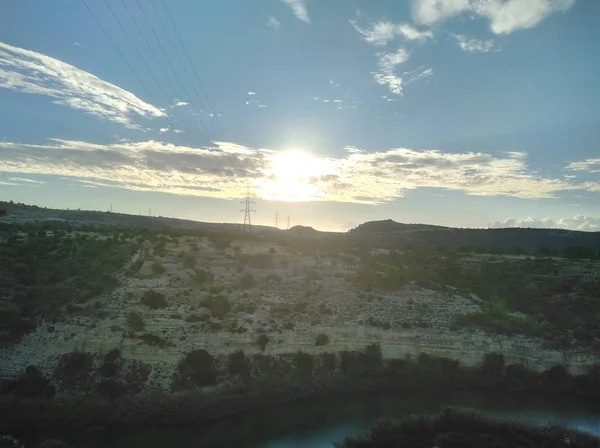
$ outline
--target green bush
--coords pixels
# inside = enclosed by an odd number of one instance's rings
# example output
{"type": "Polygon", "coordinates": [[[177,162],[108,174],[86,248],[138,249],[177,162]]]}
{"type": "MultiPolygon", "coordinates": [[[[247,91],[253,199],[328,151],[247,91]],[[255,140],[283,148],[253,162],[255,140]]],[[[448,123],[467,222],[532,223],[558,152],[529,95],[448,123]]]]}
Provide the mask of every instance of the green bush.
{"type": "Polygon", "coordinates": [[[318,346],[323,346],[328,344],[329,342],[329,338],[326,334],[322,333],[321,332],[318,336],[317,334],[315,345],[318,346]]]}
{"type": "Polygon", "coordinates": [[[248,267],[256,269],[267,269],[271,267],[273,259],[273,254],[269,253],[258,253],[260,254],[246,255],[240,259],[245,263],[248,267]]]}
{"type": "Polygon", "coordinates": [[[239,278],[238,283],[238,287],[241,289],[246,289],[254,287],[256,283],[255,280],[254,276],[250,273],[243,273],[239,278]]]}
{"type": "Polygon", "coordinates": [[[214,358],[204,349],[190,351],[178,365],[171,387],[173,391],[177,391],[189,389],[216,385],[218,372],[215,366],[214,358]]]}
{"type": "Polygon", "coordinates": [[[269,337],[265,334],[263,333],[258,337],[257,341],[258,347],[259,345],[260,350],[264,352],[264,351],[266,348],[266,347],[270,341],[269,337]]]}
{"type": "Polygon", "coordinates": [[[152,273],[157,276],[160,275],[162,275],[165,271],[165,269],[161,262],[155,261],[154,261],[151,267],[152,273]]]}
{"type": "Polygon", "coordinates": [[[213,280],[214,276],[211,272],[203,269],[197,269],[194,274],[194,280],[196,284],[201,285],[202,285],[213,280]]]}
{"type": "Polygon", "coordinates": [[[199,306],[206,308],[210,310],[212,316],[216,318],[222,318],[230,312],[232,307],[230,301],[225,297],[221,295],[217,295],[215,296],[210,296],[200,302],[199,301],[199,306]]]}
{"type": "Polygon", "coordinates": [[[245,354],[241,349],[228,355],[228,361],[227,365],[228,367],[228,372],[232,375],[238,375],[243,378],[248,378],[250,375],[250,367],[247,361],[245,354]]]}
{"type": "Polygon", "coordinates": [[[152,290],[147,290],[141,300],[142,304],[152,309],[159,309],[167,307],[168,303],[164,295],[156,292],[152,290]]]}
{"type": "Polygon", "coordinates": [[[145,327],[145,323],[143,319],[140,314],[134,311],[128,313],[126,320],[127,326],[131,331],[142,331],[145,327]]]}

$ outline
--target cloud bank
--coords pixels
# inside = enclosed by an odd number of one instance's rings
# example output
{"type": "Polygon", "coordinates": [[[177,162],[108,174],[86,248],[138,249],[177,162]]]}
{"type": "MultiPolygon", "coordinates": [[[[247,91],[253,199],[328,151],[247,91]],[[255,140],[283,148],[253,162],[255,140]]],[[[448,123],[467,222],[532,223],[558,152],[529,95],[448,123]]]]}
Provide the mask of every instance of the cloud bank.
{"type": "Polygon", "coordinates": [[[130,92],[107,82],[87,72],[59,60],[43,54],[10,45],[0,42],[0,87],[23,93],[43,95],[53,98],[53,103],[79,110],[96,117],[118,123],[130,128],[138,128],[134,121],[135,117],[153,118],[165,116],[165,113],[156,107],[143,101],[130,92]]]}
{"type": "Polygon", "coordinates": [[[80,141],[50,139],[45,145],[0,142],[0,171],[23,177],[32,174],[56,175],[93,182],[99,186],[109,186],[127,189],[224,198],[242,197],[249,184],[264,199],[315,201],[331,201],[376,204],[400,198],[406,191],[419,188],[434,188],[457,191],[476,196],[505,196],[530,199],[554,198],[561,192],[573,190],[600,191],[600,182],[577,183],[573,180],[544,177],[529,169],[525,154],[516,152],[497,155],[475,152],[452,153],[429,149],[423,150],[400,148],[371,153],[349,146],[344,156],[335,158],[251,148],[227,142],[216,142],[213,147],[192,148],[154,141],[136,142],[126,141],[104,145],[80,141]]]}

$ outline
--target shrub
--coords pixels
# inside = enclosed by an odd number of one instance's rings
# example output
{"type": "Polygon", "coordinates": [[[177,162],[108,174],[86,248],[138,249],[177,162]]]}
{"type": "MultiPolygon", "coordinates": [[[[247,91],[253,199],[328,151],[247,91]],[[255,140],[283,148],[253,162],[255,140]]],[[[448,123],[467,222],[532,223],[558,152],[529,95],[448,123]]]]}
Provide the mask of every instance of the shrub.
{"type": "Polygon", "coordinates": [[[248,364],[245,354],[241,349],[228,355],[228,370],[231,375],[238,375],[243,378],[248,378],[250,375],[250,367],[248,364]]]}
{"type": "Polygon", "coordinates": [[[76,351],[64,354],[59,359],[59,361],[55,371],[55,377],[60,381],[69,386],[85,384],[91,370],[93,359],[92,354],[76,351]]]}
{"type": "Polygon", "coordinates": [[[154,261],[151,267],[152,273],[157,276],[160,275],[161,275],[165,272],[165,268],[164,267],[160,262],[156,261],[154,261]]]}
{"type": "Polygon", "coordinates": [[[199,387],[214,386],[216,383],[218,372],[215,367],[214,358],[204,349],[190,351],[178,365],[172,384],[172,390],[177,391],[199,387]]]}
{"type": "Polygon", "coordinates": [[[254,277],[251,273],[245,273],[240,276],[240,277],[238,281],[238,287],[242,289],[252,288],[256,283],[254,277]]]}
{"type": "Polygon", "coordinates": [[[199,303],[199,306],[209,309],[211,311],[211,315],[216,318],[222,318],[230,312],[232,307],[230,301],[225,297],[221,295],[215,296],[210,296],[205,299],[199,303]]]}
{"type": "Polygon", "coordinates": [[[168,306],[168,304],[164,295],[156,292],[152,290],[147,290],[141,300],[141,304],[148,306],[149,308],[156,309],[164,308],[168,306]]]}
{"type": "Polygon", "coordinates": [[[100,382],[96,384],[96,393],[101,396],[110,400],[114,400],[122,394],[123,390],[121,384],[114,379],[108,379],[100,382]]]}
{"type": "Polygon", "coordinates": [[[11,393],[19,397],[35,398],[40,397],[44,397],[51,398],[55,392],[54,387],[50,384],[49,380],[44,377],[38,367],[31,365],[26,368],[25,372],[16,379],[5,384],[0,383],[0,387],[5,386],[4,392],[11,393]]]}
{"type": "Polygon", "coordinates": [[[204,314],[201,316],[199,316],[195,314],[190,314],[185,320],[185,322],[196,322],[207,321],[211,318],[210,317],[208,314],[204,314]]]}
{"type": "Polygon", "coordinates": [[[273,254],[269,253],[261,253],[259,254],[249,255],[245,256],[242,260],[251,268],[258,269],[266,269],[271,267],[273,258],[273,254]]]}
{"type": "Polygon", "coordinates": [[[322,333],[321,332],[318,336],[317,334],[315,345],[318,346],[323,346],[328,344],[329,342],[329,338],[326,334],[322,333]]]}
{"type": "Polygon", "coordinates": [[[107,362],[114,362],[118,360],[121,356],[121,352],[118,348],[114,348],[109,351],[105,356],[104,361],[107,362]]]}
{"type": "Polygon", "coordinates": [[[265,334],[263,333],[258,337],[257,342],[257,343],[260,348],[260,350],[264,352],[264,349],[265,351],[267,345],[270,341],[269,337],[265,334]]]}
{"type": "Polygon", "coordinates": [[[202,285],[213,280],[214,276],[211,272],[203,269],[197,269],[195,272],[194,277],[195,284],[202,285]]]}
{"type": "Polygon", "coordinates": [[[126,320],[127,326],[131,331],[142,331],[145,327],[145,323],[143,319],[140,314],[132,310],[127,316],[126,320]]]}

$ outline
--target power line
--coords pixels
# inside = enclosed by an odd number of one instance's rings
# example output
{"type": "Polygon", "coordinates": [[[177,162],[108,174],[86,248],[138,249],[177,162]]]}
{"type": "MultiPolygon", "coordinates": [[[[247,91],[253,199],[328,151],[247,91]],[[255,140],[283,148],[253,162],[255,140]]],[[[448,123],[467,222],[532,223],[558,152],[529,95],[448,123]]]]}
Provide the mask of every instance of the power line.
{"type": "MultiPolygon", "coordinates": [[[[148,90],[143,82],[130,64],[114,42],[113,40],[84,0],[82,2],[88,11],[105,35],[114,48],[123,60],[131,72],[140,84],[150,100],[154,104],[158,104],[148,90]]],[[[164,115],[173,130],[175,130],[172,122],[167,114],[164,115]]],[[[178,134],[176,134],[182,144],[183,144],[178,134]]]]}
{"type": "Polygon", "coordinates": [[[203,85],[195,65],[192,59],[182,38],[181,34],[177,25],[165,0],[162,0],[162,4],[168,15],[173,25],[179,40],[190,64],[195,74],[197,80],[199,84],[201,90],[206,98],[210,108],[211,108],[211,113],[213,117],[222,130],[222,126],[218,117],[218,114],[207,93],[203,85]]]}
{"type": "MultiPolygon", "coordinates": [[[[148,17],[140,4],[139,0],[135,0],[145,20],[161,50],[177,80],[181,86],[185,95],[191,103],[192,107],[204,129],[208,132],[208,129],[204,123],[193,102],[191,96],[188,92],[185,86],[174,67],[166,51],[152,25],[148,17]]],[[[198,125],[194,120],[194,124],[198,127],[198,125]]]]}
{"type": "MultiPolygon", "coordinates": [[[[197,90],[194,82],[187,69],[186,65],[183,61],[179,53],[179,51],[172,38],[167,26],[165,24],[155,4],[155,0],[151,0],[151,3],[155,12],[159,19],[162,26],[166,33],[171,44],[175,51],[176,56],[186,75],[189,82],[193,89],[196,96],[199,101],[202,108],[206,111],[207,107],[204,104],[200,95],[197,90]]],[[[218,133],[213,121],[211,120],[210,115],[208,120],[214,132],[218,133]]],[[[197,111],[194,106],[194,111],[198,113],[197,111]]],[[[208,116],[210,114],[205,112],[208,116]]]]}
{"type": "MultiPolygon", "coordinates": [[[[146,60],[142,55],[131,37],[117,16],[107,0],[103,0],[108,8],[135,51],[158,86],[164,96],[168,104],[169,102],[169,97],[153,72],[146,60]]],[[[175,113],[179,119],[183,127],[186,127],[185,123],[177,109],[174,109],[175,113]]],[[[141,35],[141,32],[137,24],[131,15],[125,3],[123,3],[133,21],[141,35]]],[[[200,145],[196,137],[190,131],[190,134],[198,146],[200,145]]],[[[151,48],[149,48],[156,60],[156,57],[151,48]]],[[[157,58],[159,65],[164,72],[163,68],[157,58]]],[[[175,92],[177,95],[177,93],[171,83],[171,86],[175,92]]],[[[175,127],[172,132],[176,133],[175,127]]],[[[171,81],[167,78],[169,82],[171,81]]],[[[145,41],[145,37],[143,36],[145,41]]]]}

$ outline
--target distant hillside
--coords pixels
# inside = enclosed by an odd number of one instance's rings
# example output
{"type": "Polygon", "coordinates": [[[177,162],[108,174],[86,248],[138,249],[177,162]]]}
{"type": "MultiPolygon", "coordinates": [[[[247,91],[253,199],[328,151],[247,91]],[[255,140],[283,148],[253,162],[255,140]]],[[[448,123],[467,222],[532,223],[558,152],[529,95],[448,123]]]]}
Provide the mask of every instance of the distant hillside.
{"type": "Polygon", "coordinates": [[[385,220],[366,222],[351,230],[350,233],[357,234],[366,234],[376,232],[395,232],[410,231],[432,229],[447,229],[447,227],[433,225],[419,224],[409,224],[399,223],[390,219],[385,220]]]}
{"type": "Polygon", "coordinates": [[[600,249],[600,232],[585,232],[554,229],[510,228],[502,229],[466,229],[416,224],[404,224],[395,222],[391,220],[366,222],[348,233],[356,242],[370,246],[391,248],[411,245],[422,246],[444,246],[452,248],[462,246],[479,246],[509,248],[519,247],[528,250],[544,247],[552,249],[558,249],[570,246],[585,246],[600,249]]]}
{"type": "MultiPolygon", "coordinates": [[[[403,224],[390,219],[364,223],[346,233],[320,231],[308,226],[295,226],[284,232],[273,227],[256,225],[252,228],[261,233],[286,235],[306,241],[315,240],[321,244],[326,241],[332,244],[346,243],[367,247],[395,248],[412,245],[419,246],[444,246],[450,248],[466,246],[509,248],[521,248],[529,251],[539,248],[560,249],[571,246],[583,246],[600,249],[600,232],[585,232],[556,229],[509,228],[503,229],[464,229],[422,224],[403,224]]],[[[62,222],[77,226],[102,226],[135,227],[155,229],[203,230],[225,232],[236,232],[242,230],[242,225],[233,223],[213,223],[165,217],[154,217],[95,211],[71,210],[60,210],[7,202],[0,202],[0,210],[5,210],[6,214],[0,217],[0,222],[14,223],[43,222],[53,223],[62,222]]]]}

